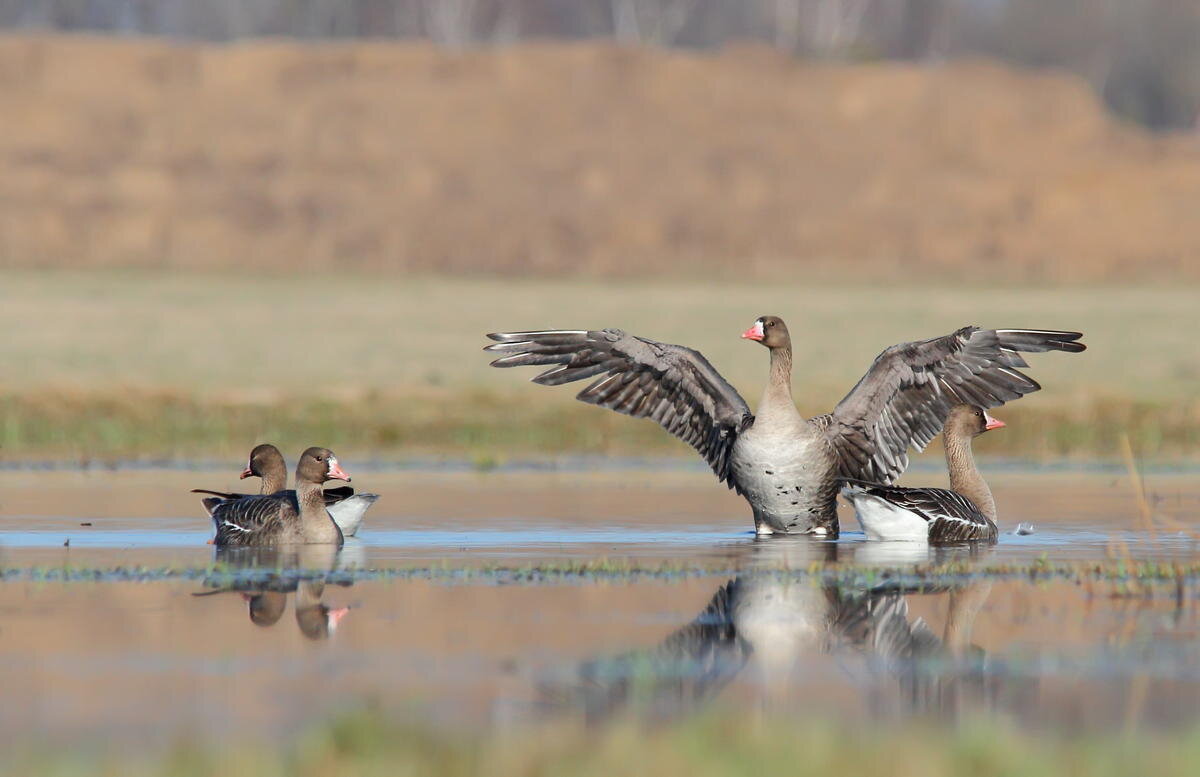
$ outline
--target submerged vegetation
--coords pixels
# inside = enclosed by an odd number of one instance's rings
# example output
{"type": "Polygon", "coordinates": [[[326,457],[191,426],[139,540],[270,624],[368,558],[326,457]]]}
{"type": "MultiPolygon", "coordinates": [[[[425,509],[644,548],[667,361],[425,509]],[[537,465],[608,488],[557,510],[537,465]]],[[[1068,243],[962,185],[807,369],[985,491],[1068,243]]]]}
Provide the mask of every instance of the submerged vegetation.
{"type": "Polygon", "coordinates": [[[1191,775],[1200,759],[1200,731],[1169,735],[1132,732],[1117,736],[1082,733],[1031,734],[1003,720],[972,720],[949,732],[932,721],[917,720],[902,724],[849,725],[832,721],[774,716],[766,718],[716,711],[649,731],[631,719],[594,731],[564,723],[512,731],[487,732],[441,731],[369,710],[353,712],[312,728],[281,747],[246,741],[210,746],[197,740],[177,744],[165,750],[133,753],[83,746],[65,750],[23,745],[0,756],[0,775],[54,774],[63,777],[86,775],[222,777],[291,775],[313,777],[360,775],[435,774],[447,777],[486,774],[492,777],[580,776],[638,773],[694,776],[760,774],[955,777],[963,774],[1006,776],[1088,775],[1094,777],[1152,774],[1161,777],[1191,775]]]}
{"type": "MultiPolygon", "coordinates": [[[[746,572],[742,567],[721,562],[670,561],[649,563],[632,560],[599,558],[579,561],[543,562],[521,566],[488,564],[454,564],[384,567],[350,567],[332,571],[269,567],[239,567],[217,562],[206,566],[130,566],[98,567],[63,565],[0,568],[0,582],[19,581],[77,583],[98,582],[201,581],[209,588],[250,588],[265,581],[280,582],[317,579],[332,584],[349,585],[359,581],[396,581],[425,580],[448,584],[558,584],[660,580],[668,581],[702,577],[726,577],[746,572]]],[[[1042,556],[1029,562],[999,564],[977,563],[967,559],[894,568],[815,562],[803,567],[753,568],[753,575],[859,588],[898,587],[915,592],[980,579],[1017,579],[1031,582],[1050,581],[1115,584],[1114,595],[1154,595],[1156,586],[1177,599],[1188,595],[1187,587],[1200,580],[1200,561],[1186,562],[1142,560],[1112,554],[1104,561],[1053,562],[1042,556]]]]}

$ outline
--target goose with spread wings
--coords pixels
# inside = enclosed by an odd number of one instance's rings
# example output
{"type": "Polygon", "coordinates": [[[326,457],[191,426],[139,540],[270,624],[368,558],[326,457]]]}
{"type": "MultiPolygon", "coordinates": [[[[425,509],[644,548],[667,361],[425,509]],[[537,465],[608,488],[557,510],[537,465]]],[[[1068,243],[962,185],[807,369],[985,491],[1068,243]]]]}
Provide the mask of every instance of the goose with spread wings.
{"type": "Polygon", "coordinates": [[[1040,385],[1018,369],[1028,366],[1021,353],[1086,350],[1080,332],[966,327],[943,337],[891,346],[878,356],[867,373],[831,413],[805,420],[796,409],[791,392],[792,346],[786,325],[778,316],[762,316],[741,337],[763,344],[770,352],[770,377],[755,415],[738,392],[695,350],[631,335],[619,329],[523,331],[488,334],[494,367],[549,366],[532,381],[549,386],[593,378],[576,399],[633,416],[651,419],[698,451],[719,479],[750,502],[757,534],[808,533],[830,536],[839,533],[835,501],[840,477],[889,484],[907,468],[909,448],[920,450],[940,432],[952,407],[964,403],[990,408],[1039,390],[1040,385]]]}

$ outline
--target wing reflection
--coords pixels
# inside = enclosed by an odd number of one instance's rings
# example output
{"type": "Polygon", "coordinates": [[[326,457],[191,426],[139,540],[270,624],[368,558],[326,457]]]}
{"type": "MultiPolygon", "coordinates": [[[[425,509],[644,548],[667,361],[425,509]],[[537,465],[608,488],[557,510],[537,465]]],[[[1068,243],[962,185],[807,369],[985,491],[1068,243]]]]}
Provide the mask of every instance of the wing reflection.
{"type": "MultiPolygon", "coordinates": [[[[234,547],[215,548],[213,561],[233,572],[236,583],[225,584],[226,574],[219,580],[208,578],[204,584],[218,587],[193,594],[199,597],[228,593],[238,593],[246,604],[249,620],[258,627],[270,627],[278,622],[285,611],[289,594],[294,594],[294,613],[297,626],[304,636],[313,640],[329,639],[349,611],[347,607],[332,608],[323,602],[326,585],[323,575],[342,566],[348,560],[336,546],[324,544],[294,546],[234,547]]],[[[351,561],[355,564],[359,557],[352,552],[351,561]]]]}
{"type": "Polygon", "coordinates": [[[739,694],[748,693],[765,709],[811,704],[798,696],[798,690],[819,681],[821,671],[847,675],[863,693],[858,702],[877,715],[916,713],[955,716],[968,705],[994,706],[1005,679],[989,663],[987,652],[971,643],[971,629],[990,592],[990,583],[974,582],[916,590],[889,584],[848,586],[803,573],[815,561],[828,561],[855,551],[843,545],[775,537],[771,541],[750,543],[741,564],[743,571],[720,586],[697,617],[652,648],[586,660],[561,677],[545,679],[538,685],[538,706],[546,713],[579,712],[588,723],[598,723],[626,711],[659,722],[688,714],[721,694],[736,678],[739,694]],[[909,599],[920,596],[923,608],[947,613],[940,635],[921,617],[911,616],[909,599]]]}

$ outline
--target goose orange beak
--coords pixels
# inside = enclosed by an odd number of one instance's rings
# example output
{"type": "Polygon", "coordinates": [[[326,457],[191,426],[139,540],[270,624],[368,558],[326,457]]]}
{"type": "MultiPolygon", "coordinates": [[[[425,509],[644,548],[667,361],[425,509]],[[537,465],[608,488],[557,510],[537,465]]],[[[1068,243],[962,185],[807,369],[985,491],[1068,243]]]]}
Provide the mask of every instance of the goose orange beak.
{"type": "Polygon", "coordinates": [[[346,472],[341,469],[339,464],[336,459],[329,459],[329,465],[328,478],[343,480],[347,482],[351,482],[351,478],[346,472]]]}
{"type": "Polygon", "coordinates": [[[991,430],[1005,427],[1006,423],[989,415],[985,413],[985,430],[991,430]]]}
{"type": "Polygon", "coordinates": [[[754,325],[745,331],[741,336],[744,339],[748,339],[756,341],[761,341],[764,337],[763,327],[761,321],[756,321],[754,325]]]}
{"type": "Polygon", "coordinates": [[[254,474],[250,467],[246,467],[241,473],[239,479],[245,479],[253,476],[254,474]]]}

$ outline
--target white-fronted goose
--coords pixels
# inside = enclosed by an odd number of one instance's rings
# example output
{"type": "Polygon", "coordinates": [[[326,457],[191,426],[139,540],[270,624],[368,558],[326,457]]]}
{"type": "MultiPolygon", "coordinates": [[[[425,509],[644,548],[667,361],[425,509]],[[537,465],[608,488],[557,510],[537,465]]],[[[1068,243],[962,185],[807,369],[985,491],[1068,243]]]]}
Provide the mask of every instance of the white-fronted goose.
{"type": "Polygon", "coordinates": [[[719,477],[751,503],[757,533],[795,532],[837,535],[836,499],[839,477],[890,484],[907,467],[909,446],[921,450],[941,429],[952,406],[965,402],[990,408],[1040,389],[1039,384],[1016,369],[1027,366],[1021,352],[1084,351],[1080,333],[1017,329],[985,330],[968,326],[944,337],[893,346],[878,356],[869,371],[831,413],[805,420],[797,411],[791,395],[792,349],[787,327],[777,316],[762,316],[742,335],[770,349],[770,376],[755,416],[745,401],[698,351],[630,335],[620,330],[550,330],[488,334],[495,343],[484,349],[500,355],[492,366],[554,365],[532,379],[536,384],[555,385],[596,377],[576,398],[632,416],[651,419],[695,448],[719,477]]]}
{"type": "Polygon", "coordinates": [[[953,408],[946,422],[943,437],[951,489],[898,487],[851,480],[845,480],[841,495],[854,507],[859,522],[870,540],[918,541],[938,544],[973,541],[995,542],[998,532],[994,500],[974,461],[971,439],[987,431],[1003,427],[1005,423],[991,417],[983,408],[963,404],[953,408]]]}
{"type": "MultiPolygon", "coordinates": [[[[259,495],[286,493],[294,500],[296,491],[287,489],[286,463],[281,453],[273,444],[265,443],[257,446],[252,450],[246,467],[239,478],[262,477],[259,495]]],[[[372,493],[358,493],[350,486],[324,489],[323,494],[326,508],[345,536],[354,536],[361,524],[367,510],[380,496],[372,493]]],[[[240,499],[251,495],[194,488],[192,493],[206,493],[226,499],[240,499]]]]}
{"type": "Polygon", "coordinates": [[[325,508],[321,484],[332,479],[350,481],[350,477],[340,467],[334,454],[326,448],[313,447],[305,450],[296,468],[296,492],[293,498],[287,492],[231,499],[212,497],[202,500],[217,528],[214,543],[219,546],[309,543],[342,543],[342,533],[325,508]]]}

